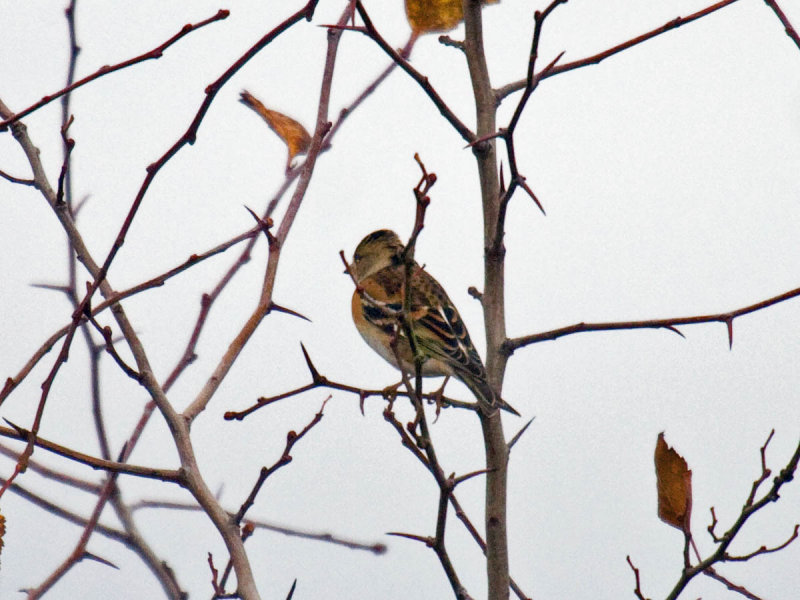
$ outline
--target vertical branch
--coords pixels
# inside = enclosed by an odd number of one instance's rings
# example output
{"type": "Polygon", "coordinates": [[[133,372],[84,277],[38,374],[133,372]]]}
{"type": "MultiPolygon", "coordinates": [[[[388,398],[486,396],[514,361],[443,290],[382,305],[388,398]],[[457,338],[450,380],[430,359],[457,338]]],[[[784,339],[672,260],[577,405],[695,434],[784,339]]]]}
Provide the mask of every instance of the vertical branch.
{"type": "MultiPolygon", "coordinates": [[[[504,306],[504,245],[494,243],[499,214],[500,194],[495,140],[489,139],[473,145],[480,183],[484,226],[484,292],[482,301],[487,342],[486,361],[488,381],[496,390],[500,390],[507,360],[500,350],[506,336],[504,306]]],[[[509,594],[509,568],[506,518],[508,448],[505,441],[500,414],[498,410],[489,415],[479,413],[484,437],[487,475],[485,521],[486,525],[488,596],[489,600],[506,600],[509,594]]],[[[463,0],[465,31],[464,48],[472,84],[476,107],[477,135],[479,139],[494,133],[496,128],[496,103],[490,80],[483,46],[481,4],[479,0],[463,0]]]]}
{"type": "MultiPolygon", "coordinates": [[[[90,385],[92,402],[92,413],[101,454],[104,459],[111,460],[111,454],[102,413],[100,398],[100,362],[102,346],[96,343],[87,324],[83,323],[81,328],[89,354],[90,385]]],[[[61,98],[61,114],[63,146],[63,178],[62,197],[67,211],[76,219],[76,210],[73,199],[71,152],[74,143],[67,135],[67,130],[72,121],[70,113],[71,91],[67,91],[61,98]]],[[[72,0],[65,10],[69,40],[69,58],[67,70],[67,78],[65,88],[69,89],[74,83],[77,61],[81,49],[77,41],[75,17],[77,0],[72,0]]],[[[67,257],[68,279],[66,292],[74,310],[78,307],[80,300],[77,277],[77,261],[75,248],[71,238],[67,236],[67,257]]]]}
{"type": "MultiPolygon", "coordinates": [[[[244,347],[254,333],[260,323],[272,308],[272,295],[282,247],[291,229],[304,198],[314,171],[316,160],[323,147],[325,139],[331,128],[331,124],[328,120],[330,93],[341,30],[331,27],[328,31],[328,45],[321,86],[316,127],[306,159],[302,166],[297,185],[276,233],[270,238],[268,259],[259,302],[243,327],[231,343],[206,383],[189,406],[183,411],[183,417],[190,423],[203,411],[225,378],[244,347]]],[[[350,14],[346,12],[339,20],[343,25],[350,14]]]]}

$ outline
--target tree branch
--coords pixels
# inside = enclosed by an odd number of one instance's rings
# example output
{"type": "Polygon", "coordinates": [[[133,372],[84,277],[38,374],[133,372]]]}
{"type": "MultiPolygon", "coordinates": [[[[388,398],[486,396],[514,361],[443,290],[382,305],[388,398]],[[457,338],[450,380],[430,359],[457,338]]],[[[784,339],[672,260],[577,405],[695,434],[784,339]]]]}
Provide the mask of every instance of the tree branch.
{"type": "Polygon", "coordinates": [[[577,333],[599,331],[645,329],[668,329],[684,337],[677,329],[678,326],[717,322],[725,323],[728,332],[729,346],[733,344],[733,322],[735,318],[758,311],[787,300],[800,296],[800,287],[787,292],[747,306],[725,313],[685,317],[679,317],[638,321],[629,321],[598,323],[588,323],[582,322],[552,330],[509,339],[504,342],[501,350],[510,356],[518,349],[538,342],[555,340],[561,337],[577,333]]]}
{"type": "Polygon", "coordinates": [[[777,0],[764,0],[767,5],[774,12],[781,22],[787,35],[800,50],[800,37],[785,14],[777,3],[777,0]]]}
{"type": "MultiPolygon", "coordinates": [[[[545,68],[536,75],[537,79],[542,80],[566,72],[587,66],[598,64],[602,61],[629,48],[642,43],[662,34],[704,17],[733,3],[738,0],[723,0],[685,17],[678,17],[659,27],[594,55],[578,60],[549,68],[545,68]]],[[[517,91],[525,89],[527,81],[523,79],[506,85],[495,91],[498,101],[517,91]]]]}
{"type": "Polygon", "coordinates": [[[230,15],[229,11],[221,9],[213,16],[194,24],[188,24],[183,26],[180,31],[165,42],[157,47],[143,54],[111,66],[106,65],[99,68],[96,72],[68,85],[61,90],[45,96],[36,103],[18,112],[4,118],[0,123],[0,131],[5,131],[13,123],[39,109],[53,101],[98,78],[144,61],[157,59],[161,58],[165,50],[190,33],[211,23],[225,19],[230,15]]]}

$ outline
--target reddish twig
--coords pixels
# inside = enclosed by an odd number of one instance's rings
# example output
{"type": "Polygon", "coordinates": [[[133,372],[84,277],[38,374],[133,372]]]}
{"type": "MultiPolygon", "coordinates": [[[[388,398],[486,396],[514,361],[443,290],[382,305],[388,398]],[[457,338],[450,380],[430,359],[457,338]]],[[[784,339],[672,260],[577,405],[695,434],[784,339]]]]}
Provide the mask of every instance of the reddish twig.
{"type": "MultiPolygon", "coordinates": [[[[713,13],[737,1],[738,0],[723,0],[685,17],[678,17],[661,26],[594,55],[565,64],[549,66],[537,73],[536,78],[540,81],[556,75],[590,65],[598,64],[603,60],[655,37],[713,13]]],[[[514,92],[525,89],[527,82],[526,78],[508,84],[496,90],[496,96],[499,101],[514,92]]]]}
{"type": "Polygon", "coordinates": [[[635,587],[633,591],[635,595],[638,600],[648,600],[643,594],[641,590],[640,573],[639,569],[634,565],[629,555],[625,557],[627,562],[634,574],[635,580],[635,587]]]}
{"type": "Polygon", "coordinates": [[[787,539],[779,545],[771,547],[764,545],[755,550],[743,555],[725,555],[725,561],[738,562],[744,562],[749,560],[754,557],[779,551],[789,546],[794,540],[798,538],[798,534],[800,529],[800,524],[795,524],[793,531],[787,539]]]}
{"type": "Polygon", "coordinates": [[[774,435],[775,431],[776,430],[772,429],[765,442],[760,449],[760,458],[762,471],[760,477],[754,481],[749,495],[745,503],[746,507],[752,506],[758,489],[764,481],[768,479],[771,474],[771,470],[767,467],[766,460],[766,450],[774,435]]]}
{"type": "Polygon", "coordinates": [[[212,553],[208,551],[207,556],[207,560],[211,574],[211,582],[214,595],[218,597],[225,594],[224,589],[220,585],[218,579],[218,571],[214,565],[212,553]]]}
{"type": "Polygon", "coordinates": [[[110,355],[117,365],[125,374],[136,382],[141,383],[142,377],[140,373],[126,363],[117,352],[113,342],[113,334],[110,326],[101,326],[94,317],[90,317],[89,321],[102,336],[105,342],[105,350],[110,355]]]}
{"type": "Polygon", "coordinates": [[[213,16],[197,23],[184,25],[179,32],[162,44],[146,53],[111,66],[106,65],[99,68],[96,72],[68,85],[60,90],[44,97],[36,103],[20,111],[0,122],[0,131],[4,131],[13,123],[39,109],[53,101],[94,80],[111,73],[147,60],[161,58],[165,50],[190,33],[211,23],[225,19],[229,16],[229,11],[222,9],[213,16]]]}
{"type": "Polygon", "coordinates": [[[764,0],[767,5],[774,12],[781,22],[787,35],[800,50],[800,37],[788,18],[778,4],[776,0],[764,0]]]}
{"type": "Polygon", "coordinates": [[[371,39],[398,65],[420,86],[442,115],[468,144],[475,140],[475,134],[459,119],[429,82],[428,78],[415,69],[403,56],[391,47],[375,28],[369,16],[360,1],[356,1],[356,9],[364,24],[364,27],[342,27],[342,29],[352,30],[365,34],[371,39]]]}
{"type": "Polygon", "coordinates": [[[579,68],[600,63],[603,60],[664,33],[678,28],[708,15],[732,4],[738,0],[723,0],[700,10],[685,17],[678,17],[659,27],[595,55],[579,60],[553,67],[549,72],[540,72],[539,78],[544,79],[579,68]]]}
{"type": "Polygon", "coordinates": [[[708,567],[704,572],[705,575],[723,584],[730,590],[736,592],[750,600],[763,600],[763,599],[755,595],[744,587],[734,583],[718,573],[711,567],[708,567]]]}
{"type": "Polygon", "coordinates": [[[420,180],[413,190],[415,198],[415,221],[410,238],[405,247],[403,253],[403,261],[410,267],[413,263],[414,252],[416,241],[424,226],[424,220],[426,211],[430,203],[428,192],[436,182],[437,178],[435,173],[428,173],[423,162],[421,160],[418,153],[414,153],[414,158],[421,170],[421,176],[420,180]]]}
{"type": "Polygon", "coordinates": [[[12,183],[29,186],[35,187],[36,183],[35,180],[31,179],[19,178],[11,175],[0,169],[0,177],[4,178],[12,183]]]}
{"type": "Polygon", "coordinates": [[[292,461],[291,451],[294,445],[301,439],[315,426],[321,421],[324,415],[323,411],[330,397],[328,397],[322,404],[319,410],[308,424],[298,433],[294,431],[290,431],[287,435],[286,443],[281,457],[270,467],[262,467],[260,474],[248,497],[234,516],[233,520],[236,524],[240,524],[246,513],[254,503],[256,498],[267,478],[279,469],[288,464],[292,461]]]}

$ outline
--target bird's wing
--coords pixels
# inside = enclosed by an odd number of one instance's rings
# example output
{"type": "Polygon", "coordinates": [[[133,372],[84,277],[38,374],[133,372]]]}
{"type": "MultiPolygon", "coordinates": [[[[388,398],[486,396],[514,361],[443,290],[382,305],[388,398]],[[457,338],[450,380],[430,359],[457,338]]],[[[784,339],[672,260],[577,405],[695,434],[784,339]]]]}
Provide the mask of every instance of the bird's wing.
{"type": "Polygon", "coordinates": [[[440,284],[418,266],[412,281],[412,304],[411,309],[415,335],[419,343],[430,355],[444,361],[452,367],[455,375],[462,377],[469,377],[485,381],[486,375],[483,364],[471,341],[468,331],[457,310],[440,284]]]}

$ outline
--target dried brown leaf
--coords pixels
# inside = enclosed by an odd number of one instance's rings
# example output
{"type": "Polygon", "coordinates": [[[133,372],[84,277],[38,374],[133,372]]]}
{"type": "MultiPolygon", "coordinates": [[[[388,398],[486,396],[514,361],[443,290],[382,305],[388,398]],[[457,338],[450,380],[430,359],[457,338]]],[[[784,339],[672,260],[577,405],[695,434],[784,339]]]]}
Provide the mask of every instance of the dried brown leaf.
{"type": "MultiPolygon", "coordinates": [[[[417,34],[448,31],[456,27],[463,19],[462,0],[405,0],[405,8],[408,21],[413,31],[417,34]]],[[[500,0],[483,0],[482,4],[492,4],[500,0]]]]}
{"type": "Polygon", "coordinates": [[[288,149],[287,170],[291,167],[291,164],[296,155],[307,153],[311,143],[311,137],[303,125],[291,118],[279,112],[266,108],[263,103],[244,89],[241,93],[240,101],[261,116],[272,130],[286,143],[288,149]]]}
{"type": "Polygon", "coordinates": [[[658,516],[664,522],[683,531],[688,534],[690,530],[690,523],[692,500],[691,478],[692,474],[684,458],[666,444],[663,432],[658,437],[654,457],[657,480],[658,502],[658,516]]]}

